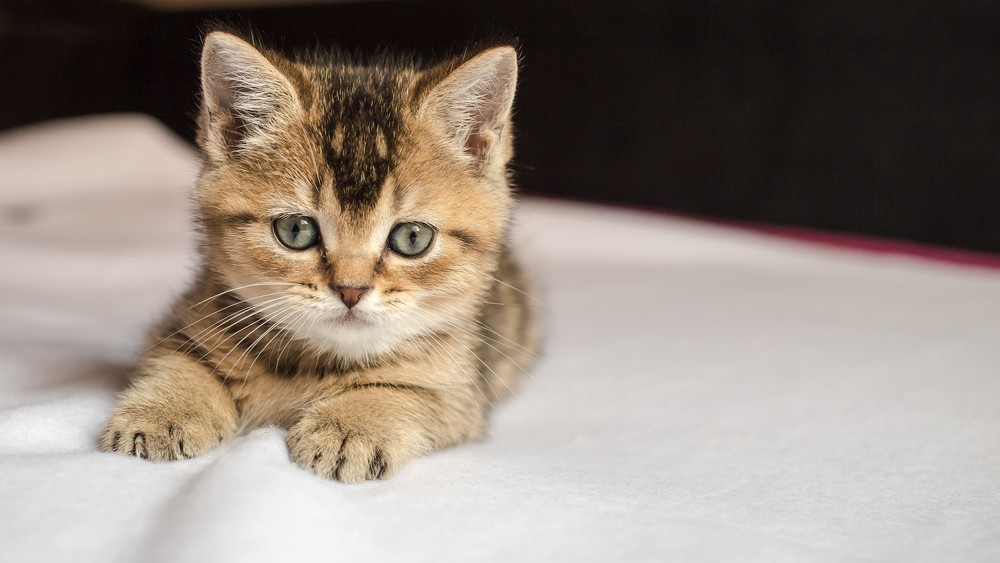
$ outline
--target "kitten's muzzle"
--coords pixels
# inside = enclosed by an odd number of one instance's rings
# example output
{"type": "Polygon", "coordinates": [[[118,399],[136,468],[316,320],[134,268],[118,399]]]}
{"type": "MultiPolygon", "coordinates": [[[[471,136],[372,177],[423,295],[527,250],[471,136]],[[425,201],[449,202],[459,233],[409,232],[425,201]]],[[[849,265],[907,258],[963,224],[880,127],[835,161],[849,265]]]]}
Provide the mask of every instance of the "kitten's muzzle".
{"type": "Polygon", "coordinates": [[[362,297],[371,287],[349,288],[351,287],[336,286],[330,285],[335,294],[339,294],[344,304],[350,309],[354,307],[359,302],[362,297]]]}

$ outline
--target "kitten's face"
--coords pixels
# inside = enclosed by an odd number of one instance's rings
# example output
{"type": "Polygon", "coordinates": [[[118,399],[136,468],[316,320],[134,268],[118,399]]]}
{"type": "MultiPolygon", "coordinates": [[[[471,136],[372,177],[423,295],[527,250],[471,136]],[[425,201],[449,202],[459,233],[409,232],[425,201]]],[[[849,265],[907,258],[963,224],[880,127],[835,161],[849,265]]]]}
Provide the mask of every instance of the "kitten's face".
{"type": "Polygon", "coordinates": [[[473,315],[476,302],[482,300],[503,241],[511,203],[504,170],[510,154],[509,135],[501,136],[510,108],[516,68],[510,48],[493,49],[460,64],[422,74],[406,68],[373,71],[334,65],[299,65],[261,54],[232,35],[214,34],[208,37],[203,62],[205,93],[201,140],[207,163],[198,187],[208,265],[261,315],[321,349],[347,359],[361,360],[389,354],[408,338],[449,330],[453,323],[473,315]]]}

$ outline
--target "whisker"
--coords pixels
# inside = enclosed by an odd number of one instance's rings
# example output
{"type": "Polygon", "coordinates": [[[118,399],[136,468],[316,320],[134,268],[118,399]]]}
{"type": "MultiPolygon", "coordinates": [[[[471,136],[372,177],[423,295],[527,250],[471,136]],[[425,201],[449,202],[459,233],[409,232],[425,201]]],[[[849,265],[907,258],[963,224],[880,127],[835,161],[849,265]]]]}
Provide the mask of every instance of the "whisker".
{"type": "MultiPolygon", "coordinates": [[[[477,390],[482,398],[489,404],[491,408],[496,408],[490,399],[486,396],[472,377],[462,368],[462,363],[448,350],[450,349],[461,356],[461,353],[453,346],[438,335],[432,333],[425,336],[439,342],[442,348],[433,347],[436,351],[446,353],[451,359],[454,372],[465,377],[471,386],[477,390]]],[[[476,370],[480,377],[489,387],[494,396],[498,396],[492,387],[487,378],[485,378],[479,370],[467,363],[476,370]]],[[[485,415],[477,401],[477,406],[484,417],[485,415]]],[[[404,322],[417,324],[407,318],[404,322]]],[[[441,360],[446,360],[442,355],[441,360]]]]}
{"type": "MultiPolygon", "coordinates": [[[[254,344],[246,348],[242,355],[235,361],[223,379],[228,379],[229,376],[236,367],[241,362],[243,358],[252,348],[258,342],[268,333],[277,326],[277,323],[266,318],[262,318],[255,323],[262,324],[266,322],[272,325],[262,335],[255,340],[254,344]]],[[[247,338],[251,336],[256,328],[254,328],[231,348],[217,363],[222,364],[228,356],[242,344],[247,338]]],[[[283,319],[295,314],[291,306],[287,306],[286,308],[281,310],[278,314],[283,314],[287,311],[291,311],[283,319]]]]}
{"type": "MultiPolygon", "coordinates": [[[[153,348],[162,344],[167,340],[177,335],[204,320],[217,313],[236,306],[245,305],[245,303],[237,302],[202,316],[196,319],[190,323],[178,329],[162,338],[156,342],[136,354],[136,358],[153,348]]],[[[264,296],[274,295],[279,293],[268,294],[264,296]]],[[[172,353],[177,351],[179,348],[178,346],[172,353]]]]}
{"type": "MultiPolygon", "coordinates": [[[[244,353],[244,355],[254,348],[260,340],[266,336],[271,330],[277,327],[276,333],[266,345],[260,349],[249,367],[245,371],[248,377],[244,378],[236,395],[242,394],[252,369],[256,362],[265,350],[270,348],[271,343],[280,335],[284,333],[284,329],[280,328],[278,323],[274,322],[271,327],[262,334],[244,353]]],[[[233,366],[230,370],[235,369],[236,365],[244,360],[242,355],[239,360],[233,366]]],[[[305,314],[303,310],[298,313],[300,317],[305,314]]],[[[228,378],[228,372],[226,378],[228,378]]]]}
{"type": "MultiPolygon", "coordinates": [[[[255,315],[257,311],[265,311],[277,305],[284,300],[282,297],[276,297],[255,306],[249,306],[232,313],[217,321],[188,338],[188,342],[197,343],[200,337],[205,335],[204,340],[213,338],[237,324],[255,315]]],[[[170,353],[172,354],[179,350],[183,344],[170,353]]],[[[211,315],[207,315],[200,320],[204,319],[211,315]]]]}
{"type": "Polygon", "coordinates": [[[487,274],[484,275],[498,283],[516,291],[522,294],[535,301],[540,305],[544,306],[544,303],[535,297],[520,289],[499,279],[487,274]]]}
{"type": "MultiPolygon", "coordinates": [[[[459,339],[455,338],[455,341],[459,343],[483,365],[504,385],[511,394],[517,397],[517,395],[503,379],[495,371],[490,365],[486,362],[471,348],[459,339]]],[[[487,378],[483,378],[495,396],[497,395],[491,384],[487,378]]],[[[426,311],[422,311],[417,307],[419,313],[426,313],[426,311]]]]}
{"type": "Polygon", "coordinates": [[[433,308],[447,315],[455,317],[464,320],[492,333],[510,345],[516,347],[538,359],[545,361],[557,367],[560,367],[555,362],[537,353],[517,342],[505,336],[486,324],[476,319],[438,307],[423,302],[420,306],[433,308]]]}
{"type": "MultiPolygon", "coordinates": [[[[294,323],[298,323],[301,319],[305,318],[307,319],[310,313],[306,310],[303,310],[301,315],[294,321],[292,326],[289,326],[285,331],[285,336],[287,340],[284,346],[279,353],[277,358],[275,361],[275,366],[279,365],[281,357],[284,352],[295,338],[294,337],[294,332],[296,329],[294,323]]],[[[271,353],[273,356],[273,349],[271,353]]],[[[270,346],[269,342],[268,346],[270,346]]],[[[315,316],[314,321],[315,323],[315,316]]]]}
{"type": "MultiPolygon", "coordinates": [[[[262,309],[258,311],[252,311],[239,320],[229,324],[228,326],[216,331],[211,337],[214,337],[231,328],[238,322],[242,322],[246,319],[254,316],[258,316],[258,318],[242,329],[236,331],[229,334],[213,347],[209,352],[213,351],[220,346],[245,331],[247,332],[235,346],[238,346],[247,338],[251,336],[258,327],[271,322],[262,314],[266,311],[262,309]]],[[[268,307],[268,309],[275,307],[278,309],[277,314],[282,314],[286,311],[291,309],[291,306],[284,303],[279,303],[268,307]]],[[[231,348],[224,357],[219,360],[220,364],[232,352],[231,348]]]]}
{"type": "MultiPolygon", "coordinates": [[[[312,360],[317,367],[320,362],[321,355],[325,353],[317,347],[313,346],[314,351],[313,355],[312,360]]],[[[313,316],[313,321],[310,325],[310,327],[307,333],[311,334],[315,325],[316,321],[320,317],[319,313],[313,316]]]]}
{"type": "Polygon", "coordinates": [[[448,322],[449,325],[454,325],[460,330],[484,344],[502,355],[506,358],[523,372],[534,380],[534,376],[518,363],[505,353],[484,340],[482,335],[475,333],[455,324],[456,323],[448,322]]]}
{"type": "MultiPolygon", "coordinates": [[[[249,373],[253,366],[263,353],[265,351],[269,350],[273,341],[280,336],[288,337],[289,333],[288,329],[280,328],[267,344],[260,349],[250,366],[246,371],[249,373]]],[[[299,311],[299,316],[297,320],[303,318],[307,312],[303,310],[304,311],[299,311]]],[[[280,362],[280,353],[277,361],[275,365],[275,369],[277,367],[277,363],[280,362]]],[[[257,342],[255,342],[248,350],[256,346],[257,342]]],[[[265,332],[261,337],[266,336],[267,332],[265,332]]],[[[278,322],[273,325],[278,327],[278,322]]],[[[273,357],[273,349],[270,350],[273,357]]],[[[289,338],[289,343],[292,341],[289,338]]]]}
{"type": "MultiPolygon", "coordinates": [[[[201,360],[207,359],[211,354],[213,352],[225,343],[239,335],[239,331],[228,335],[201,356],[201,360]]],[[[241,339],[236,346],[256,330],[257,326],[263,323],[265,319],[259,319],[245,328],[248,330],[248,334],[241,339]]],[[[234,346],[215,364],[220,368],[222,363],[235,348],[234,346]]],[[[224,381],[228,379],[229,372],[223,377],[224,381]]]]}
{"type": "Polygon", "coordinates": [[[503,306],[506,304],[502,303],[492,302],[479,300],[464,298],[448,296],[442,294],[425,292],[420,295],[430,296],[437,298],[457,300],[476,303],[490,305],[494,305],[503,306]]]}
{"type": "MultiPolygon", "coordinates": [[[[205,359],[221,346],[240,335],[244,330],[248,333],[236,344],[237,346],[249,337],[261,326],[268,321],[264,318],[259,318],[242,329],[229,333],[213,347],[206,351],[202,358],[205,359]]],[[[233,323],[221,329],[211,336],[214,337],[228,330],[236,323],[233,323]]],[[[232,348],[216,363],[222,363],[229,355],[234,350],[232,348]]],[[[282,306],[279,303],[278,307],[282,306]]]]}
{"type": "MultiPolygon", "coordinates": [[[[267,304],[282,300],[285,292],[274,292],[254,298],[273,297],[270,299],[259,303],[254,303],[249,300],[241,300],[222,308],[213,311],[201,317],[180,330],[184,330],[197,323],[214,315],[233,307],[244,306],[235,312],[228,314],[223,320],[228,318],[267,304]]],[[[200,332],[194,336],[200,335],[200,332]]],[[[216,321],[216,324],[221,321],[216,321]]]]}
{"type": "Polygon", "coordinates": [[[285,282],[259,282],[257,283],[249,284],[242,286],[225,290],[196,303],[190,306],[191,309],[228,293],[251,287],[266,285],[281,285],[292,286],[300,284],[285,282]]]}

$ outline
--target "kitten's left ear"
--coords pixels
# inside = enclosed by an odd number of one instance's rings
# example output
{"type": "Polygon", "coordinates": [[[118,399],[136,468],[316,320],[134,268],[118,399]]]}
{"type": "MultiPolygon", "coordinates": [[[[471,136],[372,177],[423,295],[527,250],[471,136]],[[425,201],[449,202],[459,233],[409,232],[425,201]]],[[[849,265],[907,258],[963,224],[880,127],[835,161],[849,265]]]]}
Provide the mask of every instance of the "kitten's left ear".
{"type": "Polygon", "coordinates": [[[517,79],[517,53],[512,47],[504,46],[487,50],[466,61],[452,71],[431,90],[421,107],[421,116],[437,128],[444,128],[441,132],[451,143],[457,153],[473,162],[480,168],[493,159],[500,151],[503,132],[509,121],[517,79]]]}

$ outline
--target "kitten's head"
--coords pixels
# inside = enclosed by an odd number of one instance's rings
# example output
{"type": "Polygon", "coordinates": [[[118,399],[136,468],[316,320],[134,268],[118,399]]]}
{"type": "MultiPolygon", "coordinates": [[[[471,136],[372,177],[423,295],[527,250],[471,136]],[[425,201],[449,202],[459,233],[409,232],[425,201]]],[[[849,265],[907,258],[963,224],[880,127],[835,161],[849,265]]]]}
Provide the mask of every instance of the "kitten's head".
{"type": "Polygon", "coordinates": [[[197,192],[204,238],[203,252],[208,269],[268,319],[317,347],[349,360],[364,360],[390,353],[409,338],[447,330],[451,323],[471,317],[484,296],[503,245],[512,202],[506,168],[512,152],[510,118],[517,73],[516,52],[509,46],[494,47],[424,70],[405,60],[382,57],[361,65],[340,54],[310,55],[293,61],[223,32],[207,36],[201,60],[203,97],[199,138],[205,161],[197,192]]]}

